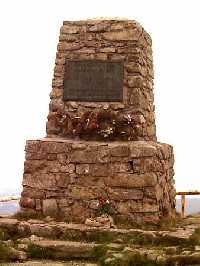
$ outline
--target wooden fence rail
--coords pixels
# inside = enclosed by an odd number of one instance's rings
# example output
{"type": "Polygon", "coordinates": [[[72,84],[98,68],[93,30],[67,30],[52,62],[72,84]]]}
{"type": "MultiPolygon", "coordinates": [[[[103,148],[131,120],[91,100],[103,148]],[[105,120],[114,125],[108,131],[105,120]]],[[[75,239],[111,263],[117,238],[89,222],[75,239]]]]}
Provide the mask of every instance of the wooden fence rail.
{"type": "Polygon", "coordinates": [[[16,196],[6,196],[0,197],[0,202],[5,202],[15,200],[19,200],[20,198],[20,196],[18,195],[14,195],[16,196]]]}
{"type": "Polygon", "coordinates": [[[185,217],[186,201],[186,196],[189,195],[200,195],[200,191],[192,191],[188,192],[177,192],[176,195],[180,195],[181,197],[181,215],[183,219],[185,217]]]}

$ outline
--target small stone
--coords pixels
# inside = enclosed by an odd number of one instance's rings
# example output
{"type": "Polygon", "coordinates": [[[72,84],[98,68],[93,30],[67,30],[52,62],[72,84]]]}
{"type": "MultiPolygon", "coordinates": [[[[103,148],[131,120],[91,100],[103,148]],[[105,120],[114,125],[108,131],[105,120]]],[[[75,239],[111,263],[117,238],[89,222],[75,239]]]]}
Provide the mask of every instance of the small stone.
{"type": "Polygon", "coordinates": [[[71,26],[66,25],[62,26],[60,32],[64,34],[74,34],[78,32],[79,31],[79,27],[75,26],[71,26]]]}
{"type": "Polygon", "coordinates": [[[79,174],[89,174],[90,170],[90,168],[89,164],[76,164],[76,173],[79,174]]]}
{"type": "Polygon", "coordinates": [[[200,246],[195,246],[195,251],[200,251],[200,246]]]}
{"type": "Polygon", "coordinates": [[[165,250],[167,255],[175,255],[177,252],[177,247],[166,247],[165,250]]]}
{"type": "Polygon", "coordinates": [[[95,53],[95,58],[101,60],[107,60],[108,57],[107,54],[103,53],[95,53]]]}
{"type": "Polygon", "coordinates": [[[42,238],[35,235],[31,235],[30,237],[30,241],[34,242],[35,241],[40,241],[41,239],[42,238]]]}
{"type": "Polygon", "coordinates": [[[107,53],[114,53],[115,52],[115,48],[110,47],[107,47],[99,49],[100,52],[107,53]]]}
{"type": "Polygon", "coordinates": [[[125,108],[125,105],[122,103],[114,103],[116,104],[111,104],[111,108],[114,110],[120,110],[125,108]]]}
{"type": "Polygon", "coordinates": [[[28,248],[28,244],[18,244],[17,247],[20,251],[21,250],[26,251],[28,248]]]}
{"type": "Polygon", "coordinates": [[[101,225],[101,223],[96,221],[97,220],[95,220],[91,218],[87,218],[85,222],[85,225],[93,227],[100,227],[101,225]]]}

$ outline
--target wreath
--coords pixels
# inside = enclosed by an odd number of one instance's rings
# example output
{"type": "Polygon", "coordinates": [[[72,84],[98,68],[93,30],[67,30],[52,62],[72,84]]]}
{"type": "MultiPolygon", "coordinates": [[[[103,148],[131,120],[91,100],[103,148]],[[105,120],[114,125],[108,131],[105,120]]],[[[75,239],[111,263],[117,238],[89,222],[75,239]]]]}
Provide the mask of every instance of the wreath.
{"type": "Polygon", "coordinates": [[[93,112],[95,111],[88,111],[84,113],[80,116],[74,116],[68,113],[64,114],[59,113],[55,113],[49,118],[54,120],[55,124],[59,127],[63,136],[71,135],[72,136],[77,136],[81,138],[94,139],[112,139],[123,138],[131,140],[135,139],[136,125],[134,115],[133,113],[121,114],[117,112],[113,112],[105,110],[106,111],[93,112]]]}

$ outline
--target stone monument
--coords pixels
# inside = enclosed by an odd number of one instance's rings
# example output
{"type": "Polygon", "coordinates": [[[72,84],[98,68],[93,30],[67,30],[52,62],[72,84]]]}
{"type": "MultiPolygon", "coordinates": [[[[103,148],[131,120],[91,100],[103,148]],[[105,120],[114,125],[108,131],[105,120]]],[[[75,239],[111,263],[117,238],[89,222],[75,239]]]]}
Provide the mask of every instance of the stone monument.
{"type": "Polygon", "coordinates": [[[60,33],[51,92],[48,119],[46,128],[47,134],[45,138],[36,140],[28,140],[26,144],[26,158],[24,167],[23,186],[20,203],[22,211],[31,210],[52,216],[58,216],[65,221],[79,223],[84,223],[87,218],[97,216],[100,197],[106,199],[109,204],[109,212],[115,220],[128,219],[138,223],[158,222],[164,215],[172,216],[175,209],[175,193],[173,177],[174,173],[173,168],[174,160],[172,146],[157,142],[153,100],[153,65],[151,39],[147,32],[135,21],[131,20],[109,19],[96,19],[82,21],[64,21],[60,33]]]}

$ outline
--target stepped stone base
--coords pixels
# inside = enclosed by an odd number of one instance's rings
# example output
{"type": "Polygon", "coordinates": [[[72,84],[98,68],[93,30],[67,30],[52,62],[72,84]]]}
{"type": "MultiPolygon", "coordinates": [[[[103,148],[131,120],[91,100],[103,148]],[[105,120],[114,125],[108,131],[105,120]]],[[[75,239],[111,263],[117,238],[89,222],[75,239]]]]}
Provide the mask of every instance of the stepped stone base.
{"type": "Polygon", "coordinates": [[[85,141],[55,138],[45,138],[38,140],[29,140],[26,144],[26,159],[24,167],[23,190],[21,197],[20,204],[23,210],[31,209],[46,215],[61,217],[64,221],[84,223],[87,217],[95,217],[98,212],[98,198],[102,196],[110,200],[110,214],[116,219],[130,219],[135,222],[156,222],[165,215],[172,215],[175,209],[175,194],[173,176],[173,168],[174,160],[172,146],[156,142],[145,141],[129,142],[105,142],[85,141]]]}

